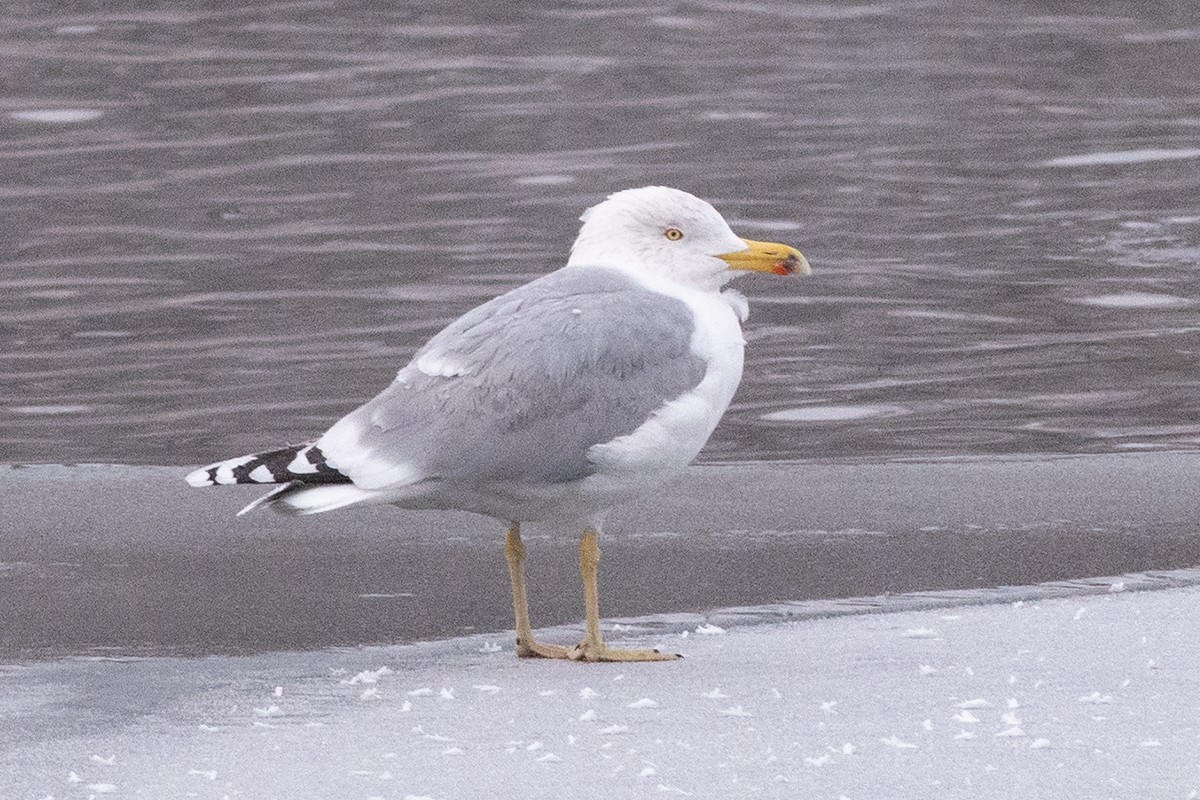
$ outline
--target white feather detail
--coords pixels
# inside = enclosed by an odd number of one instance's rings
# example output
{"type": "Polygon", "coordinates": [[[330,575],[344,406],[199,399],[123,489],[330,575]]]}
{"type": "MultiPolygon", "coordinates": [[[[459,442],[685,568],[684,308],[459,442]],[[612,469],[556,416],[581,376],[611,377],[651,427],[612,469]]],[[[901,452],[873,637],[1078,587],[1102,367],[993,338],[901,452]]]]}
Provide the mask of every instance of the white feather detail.
{"type": "Polygon", "coordinates": [[[279,498],[276,502],[291,511],[303,515],[308,515],[330,511],[376,498],[379,493],[362,489],[352,484],[330,484],[293,491],[279,498]]]}
{"type": "Polygon", "coordinates": [[[252,481],[260,483],[271,483],[275,482],[275,477],[265,465],[260,465],[248,474],[248,478],[252,481]]]}
{"type": "Polygon", "coordinates": [[[458,377],[469,374],[471,370],[465,365],[446,359],[444,354],[432,350],[425,353],[415,361],[415,367],[422,373],[431,377],[458,377]]]}
{"type": "Polygon", "coordinates": [[[250,503],[237,512],[237,516],[243,516],[253,511],[262,506],[271,504],[277,496],[290,490],[295,486],[295,482],[290,482],[278,486],[267,494],[260,497],[250,503]]]}
{"type": "Polygon", "coordinates": [[[211,467],[211,465],[193,471],[187,475],[185,479],[188,484],[193,487],[201,487],[215,484],[210,478],[208,472],[211,467]]]}
{"type": "Polygon", "coordinates": [[[287,466],[288,472],[295,474],[309,474],[318,472],[317,466],[309,461],[307,457],[308,453],[312,448],[312,444],[299,451],[293,460],[287,466]]]}
{"type": "Polygon", "coordinates": [[[368,490],[384,490],[406,486],[418,482],[423,476],[410,464],[403,462],[392,462],[369,451],[361,451],[356,453],[346,454],[339,459],[344,466],[339,469],[347,475],[359,486],[368,490]]]}
{"type": "Polygon", "coordinates": [[[344,417],[332,426],[315,444],[326,457],[326,464],[337,464],[336,469],[353,480],[355,484],[367,490],[381,490],[414,483],[423,477],[413,466],[405,462],[391,462],[364,443],[364,436],[356,421],[348,417],[344,417]]]}
{"type": "Polygon", "coordinates": [[[236,479],[233,474],[233,470],[255,460],[256,455],[247,455],[239,457],[233,458],[209,467],[216,466],[216,483],[221,484],[236,484],[236,479]]]}
{"type": "Polygon", "coordinates": [[[740,322],[744,322],[748,319],[750,310],[748,299],[740,292],[731,288],[722,289],[721,295],[732,308],[738,316],[740,322]]]}

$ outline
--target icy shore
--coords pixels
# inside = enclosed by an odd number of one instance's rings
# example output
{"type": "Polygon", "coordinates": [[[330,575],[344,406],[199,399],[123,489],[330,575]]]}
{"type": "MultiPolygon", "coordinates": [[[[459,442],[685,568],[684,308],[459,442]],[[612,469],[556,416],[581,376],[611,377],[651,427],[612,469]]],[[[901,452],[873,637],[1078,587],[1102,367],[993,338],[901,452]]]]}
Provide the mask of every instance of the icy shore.
{"type": "Polygon", "coordinates": [[[20,737],[0,760],[0,784],[10,798],[154,797],[245,798],[595,798],[649,797],[988,798],[1195,797],[1200,787],[1200,678],[1195,653],[1200,587],[1134,592],[1115,582],[1108,593],[733,627],[701,623],[680,633],[635,638],[686,654],[679,662],[647,665],[594,665],[516,660],[506,636],[478,636],[408,646],[235,657],[69,660],[5,667],[4,724],[34,732],[40,720],[56,716],[57,735],[20,737]]]}

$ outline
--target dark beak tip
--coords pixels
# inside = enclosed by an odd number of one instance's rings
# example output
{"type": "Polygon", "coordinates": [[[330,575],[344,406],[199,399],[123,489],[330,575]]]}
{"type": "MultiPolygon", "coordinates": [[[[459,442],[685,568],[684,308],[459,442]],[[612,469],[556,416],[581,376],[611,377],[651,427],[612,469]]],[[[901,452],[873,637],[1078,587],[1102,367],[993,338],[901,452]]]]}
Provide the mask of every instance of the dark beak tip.
{"type": "Polygon", "coordinates": [[[794,274],[799,268],[801,264],[800,259],[793,255],[789,255],[780,265],[785,269],[787,274],[794,274]]]}

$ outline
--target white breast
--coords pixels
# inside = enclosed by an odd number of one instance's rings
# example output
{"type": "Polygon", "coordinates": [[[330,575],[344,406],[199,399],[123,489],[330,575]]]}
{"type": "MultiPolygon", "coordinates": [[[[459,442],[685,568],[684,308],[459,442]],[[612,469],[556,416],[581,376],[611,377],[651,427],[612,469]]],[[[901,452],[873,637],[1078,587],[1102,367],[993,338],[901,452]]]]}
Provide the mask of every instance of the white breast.
{"type": "Polygon", "coordinates": [[[744,340],[735,304],[720,293],[689,289],[675,285],[662,286],[655,284],[651,287],[685,301],[693,312],[696,326],[691,338],[691,350],[706,363],[706,374],[696,387],[658,409],[646,422],[629,434],[589,448],[588,456],[599,468],[599,472],[585,480],[600,484],[629,479],[643,482],[657,473],[669,474],[688,465],[701,450],[727,408],[742,377],[744,340]]]}

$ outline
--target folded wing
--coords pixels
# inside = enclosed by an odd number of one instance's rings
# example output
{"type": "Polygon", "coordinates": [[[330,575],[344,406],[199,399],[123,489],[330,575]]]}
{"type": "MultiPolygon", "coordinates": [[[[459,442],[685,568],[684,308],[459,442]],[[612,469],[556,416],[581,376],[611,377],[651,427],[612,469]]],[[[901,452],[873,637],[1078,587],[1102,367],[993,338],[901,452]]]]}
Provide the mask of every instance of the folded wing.
{"type": "Polygon", "coordinates": [[[581,479],[596,469],[587,457],[589,447],[631,433],[665,404],[694,388],[704,377],[706,364],[691,348],[692,312],[683,302],[648,289],[616,270],[573,267],[554,272],[478,307],[447,327],[422,348],[385,391],[339,421],[316,443],[330,465],[365,490],[379,490],[434,479],[494,480],[557,483],[581,479]]]}

